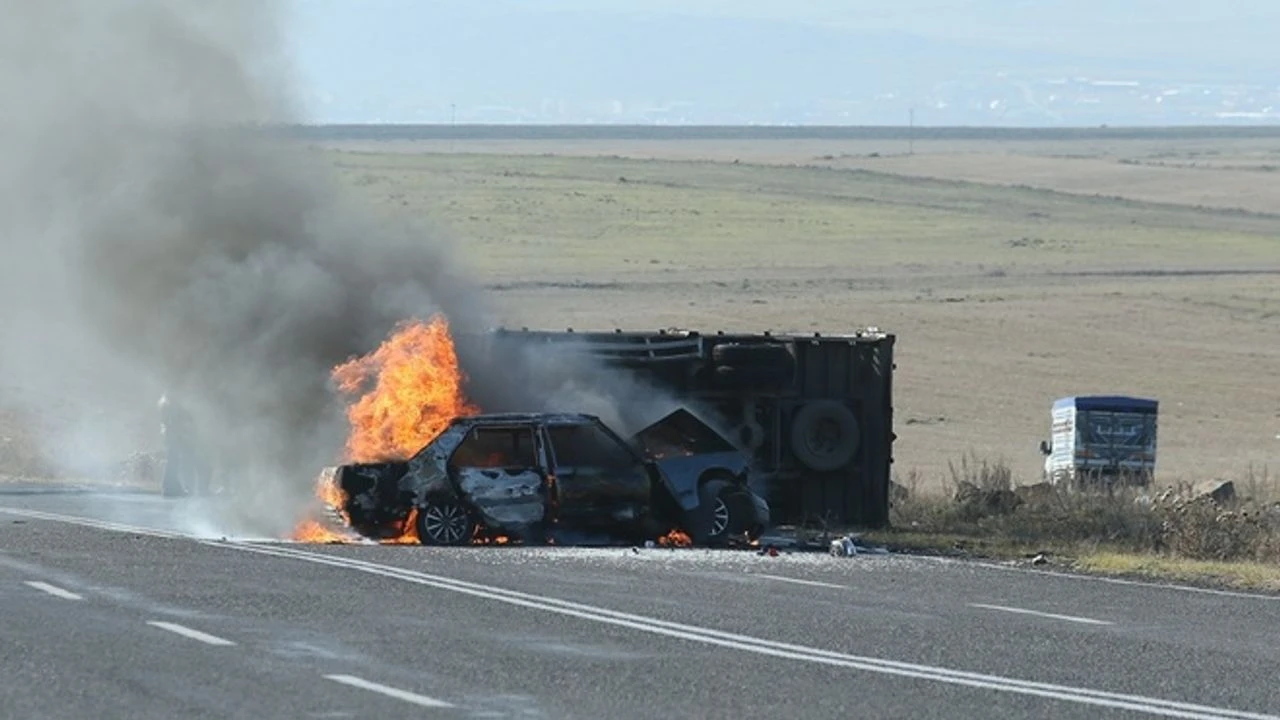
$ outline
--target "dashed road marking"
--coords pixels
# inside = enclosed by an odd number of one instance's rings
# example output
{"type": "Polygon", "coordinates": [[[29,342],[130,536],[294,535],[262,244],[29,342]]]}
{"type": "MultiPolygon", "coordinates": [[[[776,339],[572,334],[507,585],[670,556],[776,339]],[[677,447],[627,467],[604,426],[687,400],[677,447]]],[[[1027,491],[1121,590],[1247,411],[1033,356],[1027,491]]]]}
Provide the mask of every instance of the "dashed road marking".
{"type": "Polygon", "coordinates": [[[760,573],[750,573],[753,576],[778,581],[810,586],[838,589],[848,589],[848,586],[818,581],[807,580],[782,576],[760,573]]]}
{"type": "Polygon", "coordinates": [[[1018,614],[1023,614],[1076,623],[1096,625],[1113,625],[1114,622],[1078,616],[1074,616],[1050,613],[1021,608],[979,603],[971,603],[969,607],[972,607],[1018,614]]]}
{"type": "Polygon", "coordinates": [[[485,585],[342,556],[284,548],[253,547],[247,544],[206,544],[283,558],[290,557],[318,564],[344,568],[509,604],[731,649],[825,665],[1064,701],[1105,708],[1129,710],[1159,716],[1192,720],[1280,720],[1280,716],[1082,687],[1047,683],[832,651],[647,617],[564,600],[485,585]]]}
{"type": "MultiPolygon", "coordinates": [[[[325,553],[309,552],[281,546],[258,546],[233,540],[218,542],[189,537],[185,538],[210,547],[298,560],[356,571],[508,604],[705,644],[804,662],[1063,701],[1115,709],[1125,709],[1153,715],[1194,720],[1280,720],[1280,716],[1174,700],[1042,682],[859,655],[782,642],[669,621],[427,573],[325,553]]],[[[35,517],[122,532],[129,532],[176,538],[184,536],[114,523],[104,523],[87,518],[0,507],[0,512],[35,517]]],[[[332,680],[393,691],[392,697],[408,696],[434,703],[442,702],[347,676],[325,676],[332,680]]],[[[217,637],[214,644],[234,644],[217,637]]]]}
{"type": "Polygon", "coordinates": [[[333,674],[335,675],[324,675],[325,678],[338,683],[374,692],[422,707],[437,708],[451,708],[455,706],[447,702],[415,693],[365,680],[361,678],[349,675],[333,674]]]}
{"type": "Polygon", "coordinates": [[[80,595],[47,583],[40,581],[25,581],[25,584],[33,588],[44,592],[53,596],[68,600],[83,600],[84,598],[80,595]]]}
{"type": "Polygon", "coordinates": [[[169,631],[185,637],[199,641],[210,645],[221,646],[230,646],[236,644],[232,641],[212,635],[179,624],[160,621],[147,621],[148,625],[169,631]]]}

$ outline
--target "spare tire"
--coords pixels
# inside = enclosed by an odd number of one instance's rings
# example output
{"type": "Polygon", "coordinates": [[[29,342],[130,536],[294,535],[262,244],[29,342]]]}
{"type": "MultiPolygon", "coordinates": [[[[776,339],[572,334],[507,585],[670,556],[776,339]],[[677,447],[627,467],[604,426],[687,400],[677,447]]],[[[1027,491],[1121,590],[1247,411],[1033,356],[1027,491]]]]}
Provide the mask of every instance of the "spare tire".
{"type": "Polygon", "coordinates": [[[786,346],[778,343],[751,344],[747,343],[725,343],[716,345],[712,348],[711,357],[716,364],[744,367],[772,366],[786,368],[788,372],[795,360],[786,346]]]}
{"type": "Polygon", "coordinates": [[[819,400],[806,405],[792,418],[791,443],[792,451],[800,462],[812,470],[822,473],[835,470],[849,463],[857,452],[860,440],[860,426],[852,410],[845,404],[832,400],[819,400]]]}

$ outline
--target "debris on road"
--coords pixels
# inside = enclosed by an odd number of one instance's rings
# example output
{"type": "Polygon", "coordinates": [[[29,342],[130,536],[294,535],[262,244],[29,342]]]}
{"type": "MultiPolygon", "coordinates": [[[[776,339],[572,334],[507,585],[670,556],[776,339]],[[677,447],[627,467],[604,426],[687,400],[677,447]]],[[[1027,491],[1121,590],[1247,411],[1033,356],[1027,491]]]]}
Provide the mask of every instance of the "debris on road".
{"type": "Polygon", "coordinates": [[[888,548],[868,545],[863,542],[859,533],[846,531],[834,536],[830,530],[816,532],[805,532],[797,528],[776,527],[758,539],[761,550],[759,554],[768,554],[776,556],[778,550],[784,549],[790,552],[824,552],[837,557],[851,557],[863,554],[890,555],[888,548]]]}
{"type": "Polygon", "coordinates": [[[850,535],[844,537],[835,539],[830,542],[829,549],[829,553],[834,556],[840,556],[844,557],[855,556],[859,553],[853,537],[850,535]]]}

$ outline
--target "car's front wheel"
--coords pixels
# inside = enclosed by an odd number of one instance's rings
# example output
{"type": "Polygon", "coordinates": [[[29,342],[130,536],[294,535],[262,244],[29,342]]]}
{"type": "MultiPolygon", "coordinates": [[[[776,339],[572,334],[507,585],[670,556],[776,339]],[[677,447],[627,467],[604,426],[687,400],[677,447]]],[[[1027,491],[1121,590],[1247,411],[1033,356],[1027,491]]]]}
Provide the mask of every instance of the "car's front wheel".
{"type": "Polygon", "coordinates": [[[703,484],[701,490],[701,505],[706,511],[706,543],[713,545],[723,544],[733,537],[741,537],[754,527],[752,500],[747,492],[734,483],[723,480],[712,480],[703,484]]]}
{"type": "Polygon", "coordinates": [[[429,497],[418,511],[416,522],[416,528],[419,542],[424,545],[460,546],[470,544],[476,534],[477,524],[468,509],[455,498],[444,496],[429,497]]]}

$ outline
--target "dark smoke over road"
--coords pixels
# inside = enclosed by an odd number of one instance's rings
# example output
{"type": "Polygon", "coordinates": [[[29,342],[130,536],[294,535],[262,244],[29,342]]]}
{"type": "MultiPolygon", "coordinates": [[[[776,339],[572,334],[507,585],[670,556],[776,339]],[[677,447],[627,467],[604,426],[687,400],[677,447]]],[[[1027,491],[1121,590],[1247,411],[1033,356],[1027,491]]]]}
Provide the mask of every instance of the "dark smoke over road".
{"type": "Polygon", "coordinates": [[[99,411],[48,437],[48,450],[72,465],[84,453],[127,454],[124,417],[154,428],[156,399],[163,390],[185,401],[199,416],[211,450],[237,485],[236,519],[260,532],[283,532],[296,518],[288,513],[310,495],[315,470],[341,450],[345,425],[328,381],[333,366],[376,345],[398,320],[441,310],[458,330],[481,325],[480,299],[473,286],[457,276],[446,244],[435,238],[386,229],[346,201],[322,159],[255,128],[297,120],[280,30],[282,6],[266,0],[4,0],[0,7],[0,223],[5,253],[0,268],[0,340],[6,347],[0,366],[7,381],[24,389],[30,410],[45,410],[54,397],[99,411]]]}

